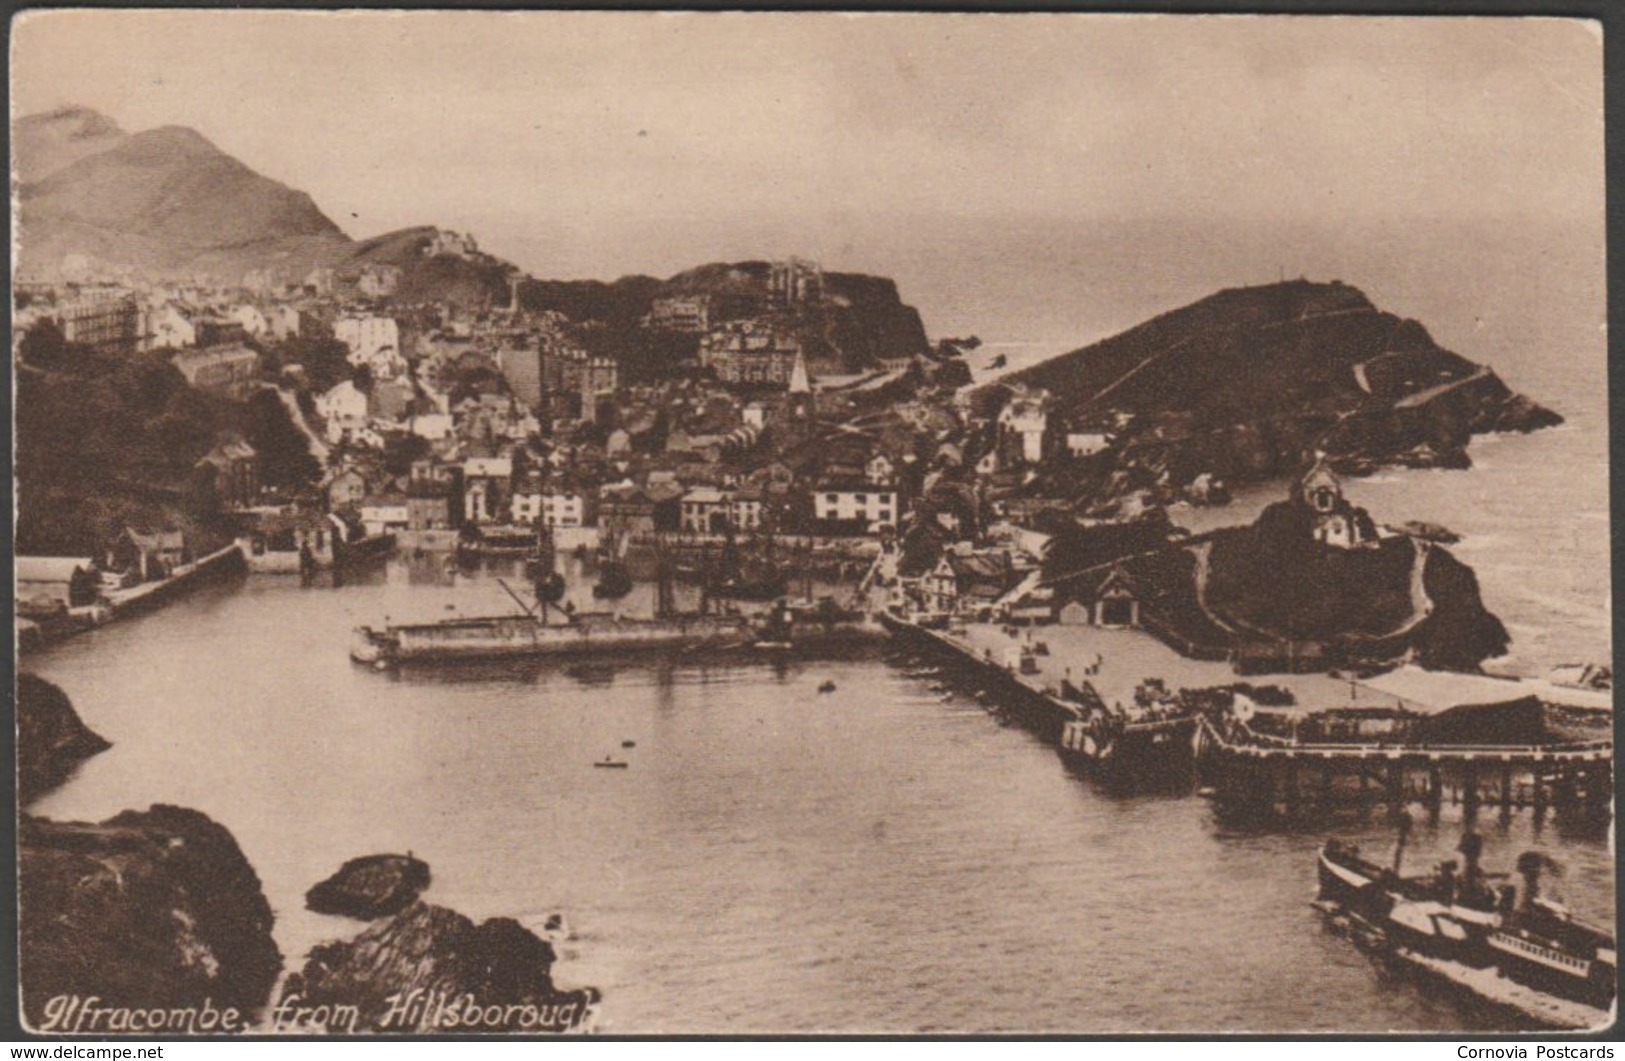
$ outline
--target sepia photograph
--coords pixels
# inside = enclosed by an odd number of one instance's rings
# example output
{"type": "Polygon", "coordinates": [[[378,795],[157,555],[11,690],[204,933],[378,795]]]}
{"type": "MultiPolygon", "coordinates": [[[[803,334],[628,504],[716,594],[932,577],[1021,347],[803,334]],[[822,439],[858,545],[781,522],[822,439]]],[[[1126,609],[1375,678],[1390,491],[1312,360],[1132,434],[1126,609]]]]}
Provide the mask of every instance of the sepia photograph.
{"type": "Polygon", "coordinates": [[[1587,18],[1057,13],[95,9],[27,10],[10,23],[18,979],[21,1029],[45,1037],[1352,1035],[1558,1036],[1609,1031],[1617,1020],[1603,25],[1587,18]]]}

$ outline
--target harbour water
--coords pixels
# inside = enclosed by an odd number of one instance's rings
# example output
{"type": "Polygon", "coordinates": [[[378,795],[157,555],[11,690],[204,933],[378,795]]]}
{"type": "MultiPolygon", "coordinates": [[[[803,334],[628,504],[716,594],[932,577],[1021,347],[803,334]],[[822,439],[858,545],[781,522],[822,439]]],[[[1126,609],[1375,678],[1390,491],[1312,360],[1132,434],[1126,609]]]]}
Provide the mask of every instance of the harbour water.
{"type": "MultiPolygon", "coordinates": [[[[141,620],[112,625],[28,657],[28,668],[64,687],[87,722],[115,745],[30,810],[57,819],[97,819],[159,801],[197,807],[231,828],[264,882],[282,951],[295,962],[316,942],[355,931],[355,924],[303,911],[303,892],[351,856],[408,849],[434,867],[429,899],[480,918],[507,914],[535,927],[560,910],[576,932],[554,973],[562,984],[601,987],[609,1032],[1353,1030],[1499,1028],[1505,1020],[1384,976],[1345,941],[1325,933],[1311,907],[1314,853],[1326,830],[1226,826],[1200,797],[1110,797],[1067,771],[1053,750],[935,671],[935,663],[879,647],[841,660],[632,662],[616,666],[518,665],[378,673],[348,661],[347,634],[357,622],[506,609],[492,574],[449,578],[442,561],[395,561],[371,579],[337,589],[266,576],[209,588],[141,620]],[[608,753],[630,761],[626,771],[591,768],[608,753]]],[[[1518,813],[1507,825],[1485,816],[1486,863],[1500,868],[1526,848],[1545,849],[1566,868],[1557,886],[1579,914],[1608,921],[1614,903],[1607,836],[1518,813]]],[[[1439,825],[1418,824],[1410,866],[1446,858],[1461,829],[1449,807],[1439,825]]],[[[1378,818],[1335,831],[1384,852],[1391,832],[1378,818]]]]}

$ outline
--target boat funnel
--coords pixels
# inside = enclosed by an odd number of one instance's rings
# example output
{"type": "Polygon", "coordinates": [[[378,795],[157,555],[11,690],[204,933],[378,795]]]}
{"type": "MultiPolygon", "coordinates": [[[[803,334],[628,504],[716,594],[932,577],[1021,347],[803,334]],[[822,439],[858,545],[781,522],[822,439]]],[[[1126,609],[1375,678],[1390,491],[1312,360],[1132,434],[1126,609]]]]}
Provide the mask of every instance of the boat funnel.
{"type": "Polygon", "coordinates": [[[1457,849],[1464,859],[1464,881],[1470,886],[1475,886],[1481,879],[1480,861],[1483,845],[1482,836],[1469,831],[1463,834],[1457,849]]]}

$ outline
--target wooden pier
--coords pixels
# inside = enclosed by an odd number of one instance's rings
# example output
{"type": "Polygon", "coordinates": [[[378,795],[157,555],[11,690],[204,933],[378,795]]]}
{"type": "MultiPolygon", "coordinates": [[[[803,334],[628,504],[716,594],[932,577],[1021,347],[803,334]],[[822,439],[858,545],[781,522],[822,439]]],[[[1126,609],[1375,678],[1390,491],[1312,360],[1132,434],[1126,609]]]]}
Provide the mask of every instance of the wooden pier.
{"type": "Polygon", "coordinates": [[[1390,814],[1416,803],[1436,814],[1444,804],[1460,805],[1468,815],[1483,807],[1497,807],[1508,816],[1515,809],[1561,808],[1605,812],[1613,797],[1612,740],[1539,745],[1384,745],[1380,743],[1279,744],[1255,735],[1226,735],[1211,719],[1202,719],[1198,736],[1198,755],[1203,777],[1218,802],[1237,809],[1296,817],[1347,809],[1385,808],[1390,814]]]}

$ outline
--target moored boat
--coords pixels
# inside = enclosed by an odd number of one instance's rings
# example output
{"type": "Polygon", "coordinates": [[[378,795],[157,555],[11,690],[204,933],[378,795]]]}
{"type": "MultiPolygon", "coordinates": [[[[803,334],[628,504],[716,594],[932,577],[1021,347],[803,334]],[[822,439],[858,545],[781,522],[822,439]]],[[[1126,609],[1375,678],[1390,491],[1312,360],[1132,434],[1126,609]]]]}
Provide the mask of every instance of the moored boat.
{"type": "Polygon", "coordinates": [[[1060,748],[1063,757],[1109,779],[1140,782],[1161,782],[1187,779],[1194,765],[1197,716],[1178,702],[1160,682],[1147,682],[1136,691],[1134,704],[1106,706],[1088,685],[1080,688],[1063,682],[1062,697],[1083,707],[1084,716],[1061,726],[1060,748]]]}
{"type": "Polygon", "coordinates": [[[1363,858],[1357,848],[1330,839],[1319,852],[1317,906],[1368,952],[1449,982],[1484,1001],[1550,1027],[1591,1030],[1608,1024],[1617,1005],[1617,961],[1615,937],[1603,928],[1586,923],[1540,894],[1540,874],[1549,861],[1539,853],[1527,852],[1517,860],[1518,885],[1506,874],[1486,874],[1479,869],[1480,838],[1468,833],[1460,847],[1466,866],[1458,873],[1455,861],[1443,862],[1431,875],[1404,877],[1398,873],[1406,834],[1403,827],[1392,865],[1384,866],[1363,858]]]}

